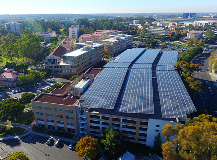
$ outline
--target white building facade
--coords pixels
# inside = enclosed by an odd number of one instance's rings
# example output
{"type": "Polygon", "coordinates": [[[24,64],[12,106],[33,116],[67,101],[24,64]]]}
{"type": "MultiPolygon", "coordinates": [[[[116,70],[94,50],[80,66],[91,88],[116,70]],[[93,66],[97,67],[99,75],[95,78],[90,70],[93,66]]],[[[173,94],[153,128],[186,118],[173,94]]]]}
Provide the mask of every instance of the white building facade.
{"type": "Polygon", "coordinates": [[[79,36],[79,25],[72,25],[69,29],[69,38],[77,38],[78,40],[79,36]]]}

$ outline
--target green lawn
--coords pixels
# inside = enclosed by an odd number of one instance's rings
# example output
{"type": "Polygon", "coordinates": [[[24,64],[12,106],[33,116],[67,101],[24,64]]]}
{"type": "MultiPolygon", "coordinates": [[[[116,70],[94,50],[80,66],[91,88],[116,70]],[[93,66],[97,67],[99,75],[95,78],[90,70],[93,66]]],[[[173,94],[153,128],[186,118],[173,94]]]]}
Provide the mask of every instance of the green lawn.
{"type": "Polygon", "coordinates": [[[3,61],[0,61],[0,66],[5,66],[6,64],[6,62],[15,62],[19,63],[20,62],[24,60],[23,58],[13,58],[13,60],[11,61],[11,60],[7,58],[2,56],[1,59],[3,61]]]}
{"type": "Polygon", "coordinates": [[[25,129],[17,127],[8,127],[7,125],[7,128],[5,132],[4,133],[0,133],[0,138],[8,136],[22,135],[26,133],[25,129]]]}

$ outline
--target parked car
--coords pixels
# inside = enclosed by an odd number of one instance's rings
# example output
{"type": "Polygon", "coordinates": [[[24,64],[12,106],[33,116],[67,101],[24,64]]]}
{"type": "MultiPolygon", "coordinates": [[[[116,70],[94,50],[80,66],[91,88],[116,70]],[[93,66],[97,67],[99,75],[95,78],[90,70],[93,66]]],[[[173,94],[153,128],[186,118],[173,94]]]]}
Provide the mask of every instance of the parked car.
{"type": "Polygon", "coordinates": [[[16,93],[15,90],[12,90],[12,93],[15,94],[16,93]]]}
{"type": "Polygon", "coordinates": [[[48,146],[51,145],[52,140],[53,142],[53,137],[50,137],[46,142],[46,143],[48,146]]]}
{"type": "Polygon", "coordinates": [[[25,88],[21,88],[22,91],[25,91],[25,88]]]}
{"type": "Polygon", "coordinates": [[[51,79],[49,78],[45,80],[47,81],[45,82],[51,82],[51,79]]]}
{"type": "Polygon", "coordinates": [[[70,143],[69,148],[71,150],[75,151],[76,149],[76,143],[70,143]]]}
{"type": "Polygon", "coordinates": [[[58,138],[55,144],[55,147],[59,147],[59,146],[61,142],[60,138],[59,140],[58,138]]]}
{"type": "Polygon", "coordinates": [[[18,100],[17,96],[16,98],[15,96],[14,99],[18,100]]]}
{"type": "Polygon", "coordinates": [[[17,88],[15,91],[17,94],[19,92],[17,88]]]}
{"type": "Polygon", "coordinates": [[[35,91],[38,93],[41,93],[41,91],[39,90],[35,91]]]}

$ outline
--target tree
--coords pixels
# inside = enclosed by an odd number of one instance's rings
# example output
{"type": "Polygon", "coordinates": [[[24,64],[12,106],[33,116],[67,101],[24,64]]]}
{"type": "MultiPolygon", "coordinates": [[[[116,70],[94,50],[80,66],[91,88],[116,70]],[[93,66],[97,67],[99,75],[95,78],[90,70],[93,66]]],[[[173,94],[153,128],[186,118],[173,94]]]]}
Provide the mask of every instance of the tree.
{"type": "Polygon", "coordinates": [[[35,98],[35,94],[31,93],[26,93],[28,92],[24,93],[23,93],[21,98],[19,99],[20,103],[25,104],[26,104],[30,103],[33,98],[35,98]]]}
{"type": "Polygon", "coordinates": [[[101,141],[100,141],[102,145],[103,150],[108,153],[112,155],[116,155],[115,154],[117,150],[121,145],[121,138],[122,136],[120,131],[118,130],[116,130],[112,128],[106,128],[106,129],[102,131],[101,137],[101,141]]]}
{"type": "Polygon", "coordinates": [[[171,132],[169,133],[176,138],[171,142],[166,141],[162,146],[163,153],[163,157],[165,160],[186,159],[190,159],[188,160],[194,159],[198,160],[203,159],[217,159],[217,146],[216,148],[217,140],[217,120],[216,118],[211,116],[212,115],[206,115],[204,114],[199,116],[192,119],[187,119],[185,125],[183,124],[180,125],[178,124],[168,130],[165,127],[161,130],[165,132],[161,135],[167,135],[165,133],[171,132]],[[177,153],[175,150],[177,145],[177,153]]]}
{"type": "Polygon", "coordinates": [[[78,75],[73,75],[70,79],[70,81],[72,81],[76,79],[77,77],[78,79],[78,75]]]}
{"type": "Polygon", "coordinates": [[[5,132],[7,128],[6,125],[2,124],[0,124],[0,133],[4,133],[5,132]]]}
{"type": "Polygon", "coordinates": [[[154,152],[161,157],[162,157],[162,147],[161,149],[162,145],[162,142],[160,133],[158,133],[158,134],[155,138],[153,149],[154,152]]]}
{"type": "Polygon", "coordinates": [[[0,102],[0,119],[4,119],[5,120],[9,119],[13,119],[21,115],[22,114],[25,107],[25,106],[18,101],[14,99],[7,99],[5,100],[0,102]]]}
{"type": "Polygon", "coordinates": [[[10,155],[7,159],[8,160],[30,160],[26,155],[26,153],[25,155],[23,151],[17,151],[19,152],[15,152],[15,153],[10,155]]]}
{"type": "Polygon", "coordinates": [[[213,31],[210,29],[208,29],[204,34],[206,38],[207,38],[211,41],[214,41],[215,39],[215,35],[214,31],[213,31]]]}
{"type": "Polygon", "coordinates": [[[85,137],[80,139],[80,140],[76,145],[77,156],[79,156],[79,158],[82,158],[86,160],[89,158],[94,159],[97,155],[99,152],[99,148],[100,146],[97,139],[87,136],[85,137]]]}

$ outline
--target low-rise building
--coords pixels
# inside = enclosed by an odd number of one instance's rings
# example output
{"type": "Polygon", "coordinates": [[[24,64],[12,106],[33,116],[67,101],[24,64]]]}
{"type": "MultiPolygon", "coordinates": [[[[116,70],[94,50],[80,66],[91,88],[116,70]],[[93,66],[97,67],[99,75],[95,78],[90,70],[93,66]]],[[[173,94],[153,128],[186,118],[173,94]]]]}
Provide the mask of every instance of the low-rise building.
{"type": "Polygon", "coordinates": [[[104,46],[103,44],[99,44],[93,43],[92,42],[88,44],[84,44],[82,45],[86,45],[81,48],[71,52],[69,52],[63,55],[63,59],[62,60],[59,64],[59,69],[60,77],[70,77],[73,75],[78,75],[85,71],[92,66],[93,66],[101,61],[104,56],[104,46]]]}
{"type": "Polygon", "coordinates": [[[57,47],[46,57],[44,61],[45,67],[49,68],[50,69],[55,71],[59,71],[59,64],[61,61],[63,55],[67,52],[66,48],[62,46],[59,46],[57,47]]]}
{"type": "Polygon", "coordinates": [[[188,39],[195,38],[203,38],[203,36],[204,32],[202,31],[189,31],[191,32],[187,33],[187,37],[188,39]]]}
{"type": "Polygon", "coordinates": [[[52,37],[56,37],[56,32],[54,31],[50,32],[39,32],[35,34],[42,36],[43,36],[46,41],[47,41],[52,37]]]}
{"type": "Polygon", "coordinates": [[[199,26],[203,27],[213,25],[215,24],[215,21],[194,21],[193,24],[193,26],[199,26]]]}
{"type": "Polygon", "coordinates": [[[24,73],[16,73],[18,72],[13,70],[15,69],[9,68],[4,68],[3,71],[5,71],[1,74],[0,75],[0,86],[5,86],[12,87],[17,85],[18,83],[17,79],[19,75],[20,77],[20,75],[24,73]]]}
{"type": "Polygon", "coordinates": [[[63,40],[60,44],[60,46],[62,46],[68,49],[75,50],[76,48],[76,40],[72,38],[67,38],[63,40]]]}
{"type": "Polygon", "coordinates": [[[147,30],[147,34],[149,34],[154,35],[152,34],[159,35],[167,35],[168,33],[168,29],[162,28],[163,27],[159,27],[157,28],[150,28],[147,30]]]}

